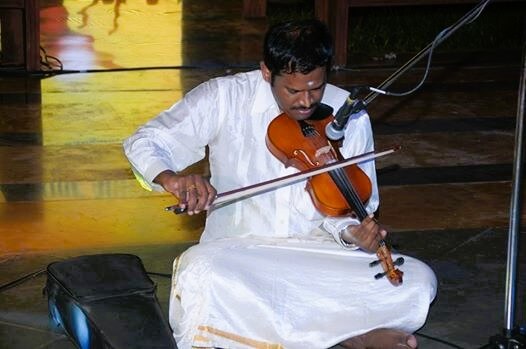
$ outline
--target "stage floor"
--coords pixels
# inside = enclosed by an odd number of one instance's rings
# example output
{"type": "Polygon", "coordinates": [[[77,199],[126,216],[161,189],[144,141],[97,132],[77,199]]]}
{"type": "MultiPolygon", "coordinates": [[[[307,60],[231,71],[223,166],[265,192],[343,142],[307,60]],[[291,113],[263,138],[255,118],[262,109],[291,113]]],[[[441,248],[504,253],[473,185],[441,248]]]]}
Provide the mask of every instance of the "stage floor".
{"type": "MultiPolygon", "coordinates": [[[[199,239],[205,216],[175,216],[162,210],[174,201],[167,195],[144,191],[134,179],[122,150],[122,141],[140,125],[168,107],[197,84],[212,77],[256,68],[260,59],[260,45],[268,21],[241,18],[241,1],[177,1],[109,2],[66,0],[41,0],[41,41],[50,69],[56,69],[58,57],[65,71],[28,77],[0,70],[0,286],[45,268],[50,262],[84,254],[124,252],[140,256],[149,272],[169,274],[174,257],[199,239]]],[[[402,151],[377,161],[381,198],[380,221],[387,227],[398,250],[426,261],[438,275],[439,290],[426,324],[419,332],[420,348],[438,349],[452,347],[443,340],[462,348],[477,348],[487,344],[490,336],[500,333],[504,326],[507,247],[521,52],[489,53],[438,55],[427,81],[418,92],[404,98],[378,97],[369,106],[378,150],[399,143],[402,151]]],[[[46,299],[42,294],[46,275],[41,274],[0,293],[0,348],[75,348],[66,337],[49,330],[46,299]]],[[[376,61],[364,58],[362,62],[349,62],[349,68],[333,71],[329,81],[346,88],[355,85],[377,86],[406,61],[401,57],[393,61],[376,61]]],[[[526,246],[523,227],[521,235],[515,309],[518,322],[524,323],[526,246]]],[[[423,68],[414,68],[391,86],[396,92],[412,88],[423,75],[423,68]]],[[[166,312],[170,278],[151,276],[158,284],[158,300],[166,312]]],[[[187,171],[206,172],[205,160],[187,171]]]]}

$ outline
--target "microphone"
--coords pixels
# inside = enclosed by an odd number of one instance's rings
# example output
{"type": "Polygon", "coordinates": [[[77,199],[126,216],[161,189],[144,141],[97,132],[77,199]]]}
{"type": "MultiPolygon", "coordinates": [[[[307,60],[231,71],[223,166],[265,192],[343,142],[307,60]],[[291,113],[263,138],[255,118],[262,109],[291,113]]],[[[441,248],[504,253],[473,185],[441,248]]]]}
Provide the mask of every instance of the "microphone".
{"type": "Polygon", "coordinates": [[[369,91],[372,89],[367,86],[357,86],[352,88],[351,87],[351,92],[344,103],[339,109],[336,114],[333,121],[327,124],[325,130],[326,136],[331,140],[336,141],[341,139],[344,135],[344,129],[346,125],[349,118],[354,114],[366,108],[363,101],[356,99],[356,96],[362,91],[369,91]]]}

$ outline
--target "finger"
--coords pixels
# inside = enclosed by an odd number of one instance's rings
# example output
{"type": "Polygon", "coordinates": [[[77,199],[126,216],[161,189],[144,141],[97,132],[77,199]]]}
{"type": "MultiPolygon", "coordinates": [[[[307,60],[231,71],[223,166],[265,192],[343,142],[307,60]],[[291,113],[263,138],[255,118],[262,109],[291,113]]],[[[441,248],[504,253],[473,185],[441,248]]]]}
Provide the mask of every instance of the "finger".
{"type": "Polygon", "coordinates": [[[370,251],[374,251],[378,246],[379,235],[378,234],[378,226],[372,217],[367,217],[362,223],[361,228],[362,236],[362,240],[365,248],[370,251]]]}
{"type": "Polygon", "coordinates": [[[192,194],[194,194],[196,198],[196,203],[194,211],[194,213],[198,213],[204,210],[206,206],[208,198],[208,193],[206,190],[202,189],[198,189],[196,188],[193,192],[192,194]]]}
{"type": "Polygon", "coordinates": [[[367,237],[365,241],[366,246],[369,251],[375,251],[378,247],[378,241],[377,234],[372,234],[369,232],[368,231],[367,237]]]}
{"type": "Polygon", "coordinates": [[[371,230],[373,230],[374,226],[378,224],[377,223],[374,217],[374,215],[370,214],[372,215],[367,216],[363,221],[364,224],[371,230]]]}
{"type": "Polygon", "coordinates": [[[183,204],[186,209],[187,214],[194,214],[197,199],[196,198],[196,187],[195,182],[194,175],[188,175],[190,176],[185,176],[181,178],[181,179],[178,183],[178,190],[181,200],[183,204]]]}
{"type": "Polygon", "coordinates": [[[376,236],[378,238],[382,238],[384,237],[386,232],[384,230],[379,224],[376,220],[373,214],[370,214],[366,219],[366,224],[371,233],[372,234],[376,236]]]}
{"type": "Polygon", "coordinates": [[[375,215],[371,215],[371,221],[374,226],[373,231],[374,231],[378,241],[381,239],[382,239],[386,238],[387,234],[387,232],[376,220],[374,216],[375,215]]]}
{"type": "Polygon", "coordinates": [[[373,241],[371,238],[371,234],[368,233],[369,229],[366,227],[367,222],[362,222],[362,224],[356,226],[352,229],[350,233],[351,241],[357,245],[364,250],[369,251],[367,252],[372,252],[373,248],[372,249],[373,241]]]}
{"type": "Polygon", "coordinates": [[[388,233],[385,229],[381,228],[380,227],[379,235],[380,235],[382,239],[385,239],[386,238],[388,233]]]}
{"type": "Polygon", "coordinates": [[[195,183],[197,190],[198,199],[196,207],[196,211],[207,210],[212,203],[216,196],[216,192],[215,188],[211,185],[206,177],[198,176],[195,179],[195,183]]]}
{"type": "Polygon", "coordinates": [[[183,209],[185,209],[186,205],[186,199],[184,190],[184,186],[185,178],[180,176],[172,176],[169,181],[164,187],[164,189],[168,192],[169,192],[176,198],[178,202],[178,206],[182,208],[183,209]]]}
{"type": "Polygon", "coordinates": [[[197,207],[198,205],[198,195],[197,186],[192,182],[188,182],[191,184],[187,184],[185,192],[185,196],[187,204],[187,208],[188,214],[193,215],[191,214],[197,213],[199,212],[197,207]]]}
{"type": "Polygon", "coordinates": [[[206,182],[205,189],[208,194],[208,197],[206,203],[205,209],[208,209],[212,204],[216,197],[217,193],[216,189],[207,181],[206,182]]]}
{"type": "Polygon", "coordinates": [[[206,178],[199,176],[196,180],[196,192],[197,196],[196,213],[206,209],[209,204],[209,201],[214,199],[210,196],[209,188],[207,187],[211,187],[206,178]]]}
{"type": "Polygon", "coordinates": [[[361,222],[361,226],[363,229],[363,230],[364,235],[368,235],[366,236],[373,235],[376,231],[376,222],[369,216],[368,216],[361,222]]]}

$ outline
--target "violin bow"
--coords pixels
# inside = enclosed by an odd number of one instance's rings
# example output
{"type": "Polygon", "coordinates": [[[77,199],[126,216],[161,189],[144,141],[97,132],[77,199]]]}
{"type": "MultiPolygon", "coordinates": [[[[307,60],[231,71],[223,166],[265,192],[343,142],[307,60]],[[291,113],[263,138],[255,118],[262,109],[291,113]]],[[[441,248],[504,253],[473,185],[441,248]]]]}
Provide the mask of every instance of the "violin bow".
{"type": "MultiPolygon", "coordinates": [[[[375,159],[395,152],[401,149],[401,146],[397,145],[381,151],[373,151],[339,161],[285,176],[237,189],[217,194],[209,210],[235,201],[256,195],[281,187],[295,183],[313,176],[347,166],[375,159]]],[[[183,213],[187,210],[177,204],[171,206],[165,207],[165,210],[173,212],[177,214],[183,213]]]]}

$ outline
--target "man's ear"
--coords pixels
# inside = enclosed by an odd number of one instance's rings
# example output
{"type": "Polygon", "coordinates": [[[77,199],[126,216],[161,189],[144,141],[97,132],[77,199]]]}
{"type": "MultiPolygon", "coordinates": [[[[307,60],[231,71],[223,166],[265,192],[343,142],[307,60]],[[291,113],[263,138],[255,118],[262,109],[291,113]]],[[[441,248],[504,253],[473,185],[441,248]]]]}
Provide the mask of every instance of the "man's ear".
{"type": "Polygon", "coordinates": [[[263,79],[269,83],[271,83],[271,73],[267,66],[266,66],[264,62],[260,62],[260,68],[262,73],[263,79]]]}

